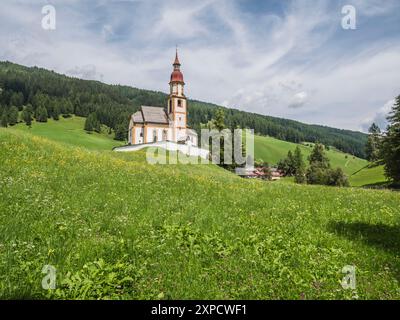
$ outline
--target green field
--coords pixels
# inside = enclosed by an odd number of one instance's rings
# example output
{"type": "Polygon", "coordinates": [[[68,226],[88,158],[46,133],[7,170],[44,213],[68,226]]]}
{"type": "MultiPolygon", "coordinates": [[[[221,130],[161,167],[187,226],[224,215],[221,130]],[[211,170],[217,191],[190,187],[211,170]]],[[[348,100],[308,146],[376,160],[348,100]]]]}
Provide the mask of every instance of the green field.
{"type": "Polygon", "coordinates": [[[370,165],[350,176],[350,181],[351,185],[356,187],[359,186],[369,186],[373,187],[374,186],[378,187],[379,185],[383,185],[387,184],[387,179],[385,178],[383,165],[370,165]]]}
{"type": "Polygon", "coordinates": [[[47,123],[33,122],[32,127],[31,128],[22,123],[15,126],[16,129],[31,133],[35,135],[48,138],[55,141],[75,146],[82,147],[93,150],[110,150],[116,146],[122,145],[123,143],[113,140],[112,135],[108,135],[105,128],[102,129],[103,133],[87,133],[83,130],[85,121],[85,118],[74,116],[70,118],[61,118],[57,121],[49,119],[47,123]]]}
{"type": "MultiPolygon", "coordinates": [[[[31,129],[21,122],[13,128],[31,133],[38,136],[45,137],[52,140],[70,145],[82,147],[92,150],[107,151],[124,143],[112,139],[112,135],[108,134],[106,128],[103,129],[101,134],[95,133],[88,134],[83,130],[85,118],[75,116],[67,119],[61,118],[58,122],[51,119],[46,123],[33,122],[31,129]]],[[[341,167],[349,177],[351,185],[357,187],[383,183],[386,181],[383,172],[383,167],[368,169],[368,161],[346,154],[334,149],[330,149],[327,153],[333,167],[341,167]]],[[[284,158],[289,150],[294,150],[298,144],[288,142],[269,137],[255,136],[255,158],[265,161],[271,164],[276,164],[280,159],[284,158]]],[[[311,146],[300,145],[305,161],[312,150],[311,146]]],[[[284,180],[293,182],[293,178],[284,180]]]]}
{"type": "MultiPolygon", "coordinates": [[[[269,137],[259,136],[255,136],[255,159],[261,159],[271,164],[277,164],[282,159],[286,157],[289,150],[294,151],[298,144],[288,142],[269,137]]],[[[368,161],[344,153],[335,149],[325,150],[331,162],[332,167],[341,167],[348,176],[368,165],[368,161]]],[[[312,150],[312,146],[300,145],[301,150],[306,161],[312,150]]]]}
{"type": "Polygon", "coordinates": [[[337,188],[244,180],[213,165],[147,165],[144,151],[126,154],[76,148],[64,138],[56,142],[24,132],[18,128],[0,129],[0,298],[170,299],[400,299],[400,237],[400,194],[396,192],[353,188],[337,188]],[[57,289],[50,291],[41,288],[43,266],[48,264],[57,268],[57,289]],[[357,287],[354,291],[341,288],[342,268],[348,264],[356,267],[357,287]]]}

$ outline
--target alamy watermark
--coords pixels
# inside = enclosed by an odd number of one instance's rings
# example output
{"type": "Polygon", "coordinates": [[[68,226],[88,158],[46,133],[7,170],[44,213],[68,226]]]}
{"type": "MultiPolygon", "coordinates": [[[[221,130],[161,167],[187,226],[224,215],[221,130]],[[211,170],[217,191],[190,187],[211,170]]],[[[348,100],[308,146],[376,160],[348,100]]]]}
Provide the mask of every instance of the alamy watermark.
{"type": "Polygon", "coordinates": [[[346,5],[342,7],[342,11],[341,11],[344,16],[342,18],[341,24],[343,29],[346,30],[356,30],[357,28],[357,15],[356,8],[352,5],[346,5]]]}
{"type": "Polygon", "coordinates": [[[342,271],[345,275],[342,280],[341,284],[344,290],[350,289],[355,290],[356,288],[356,270],[355,266],[350,265],[346,265],[348,266],[343,267],[342,271]]]}
{"type": "Polygon", "coordinates": [[[46,274],[42,279],[42,283],[41,281],[42,287],[43,289],[47,290],[51,289],[52,290],[56,289],[56,269],[54,266],[50,265],[44,265],[42,269],[42,273],[46,274]]]}
{"type": "Polygon", "coordinates": [[[237,174],[244,175],[250,169],[254,168],[254,130],[250,129],[238,129],[232,130],[226,129],[219,131],[220,130],[201,129],[200,147],[184,144],[165,142],[163,147],[156,146],[148,148],[146,154],[146,159],[149,164],[215,164],[234,165],[237,174]]]}
{"type": "Polygon", "coordinates": [[[44,30],[56,30],[56,10],[54,6],[52,5],[46,5],[42,8],[41,12],[43,16],[41,21],[41,25],[44,30]]]}

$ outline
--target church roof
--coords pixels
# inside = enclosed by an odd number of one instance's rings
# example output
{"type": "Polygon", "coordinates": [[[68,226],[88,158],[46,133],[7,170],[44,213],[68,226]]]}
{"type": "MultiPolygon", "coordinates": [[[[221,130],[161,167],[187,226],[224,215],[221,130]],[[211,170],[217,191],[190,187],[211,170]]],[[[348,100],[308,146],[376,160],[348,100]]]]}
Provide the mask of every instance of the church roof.
{"type": "Polygon", "coordinates": [[[159,107],[147,106],[141,106],[141,109],[134,114],[132,116],[134,122],[137,123],[144,123],[144,122],[148,123],[169,124],[169,119],[164,109],[164,108],[159,107]]]}
{"type": "Polygon", "coordinates": [[[132,115],[132,118],[135,123],[143,123],[143,118],[142,113],[140,110],[138,111],[132,115]]]}
{"type": "Polygon", "coordinates": [[[179,65],[180,67],[180,62],[178,56],[178,51],[176,48],[176,53],[175,60],[173,64],[174,65],[179,65]]]}

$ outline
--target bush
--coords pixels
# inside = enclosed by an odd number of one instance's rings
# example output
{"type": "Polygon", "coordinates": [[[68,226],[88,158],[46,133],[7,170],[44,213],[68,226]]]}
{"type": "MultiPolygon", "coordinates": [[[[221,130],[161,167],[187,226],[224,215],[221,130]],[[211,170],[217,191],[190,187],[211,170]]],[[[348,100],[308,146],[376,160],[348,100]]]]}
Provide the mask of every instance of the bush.
{"type": "Polygon", "coordinates": [[[332,169],[328,169],[324,168],[314,165],[313,165],[308,169],[306,177],[307,183],[312,184],[325,185],[343,187],[347,187],[350,185],[347,177],[341,168],[332,169]]]}
{"type": "Polygon", "coordinates": [[[328,185],[335,186],[343,187],[347,187],[350,186],[348,179],[348,178],[345,174],[341,168],[335,168],[337,169],[333,169],[329,170],[328,179],[328,185]]]}
{"type": "Polygon", "coordinates": [[[308,184],[310,184],[327,185],[329,180],[329,170],[325,168],[319,166],[315,164],[312,164],[308,169],[307,171],[306,178],[308,184]]]}

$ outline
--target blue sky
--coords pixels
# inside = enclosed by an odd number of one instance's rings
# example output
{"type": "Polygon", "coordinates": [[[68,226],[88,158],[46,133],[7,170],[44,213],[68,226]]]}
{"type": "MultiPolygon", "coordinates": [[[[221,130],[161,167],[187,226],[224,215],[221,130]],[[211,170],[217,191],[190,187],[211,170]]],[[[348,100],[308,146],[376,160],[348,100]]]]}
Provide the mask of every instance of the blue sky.
{"type": "Polygon", "coordinates": [[[92,0],[88,1],[66,0],[43,1],[39,0],[3,0],[0,9],[0,60],[8,60],[30,66],[36,65],[78,77],[128,85],[167,92],[175,47],[178,43],[182,67],[187,85],[186,93],[188,97],[253,112],[348,129],[365,130],[373,120],[385,126],[384,118],[400,91],[400,1],[396,0],[297,0],[290,1],[266,0],[203,0],[199,1],[137,0],[92,0]],[[357,30],[345,30],[341,27],[342,7],[350,4],[356,8],[357,30]],[[41,28],[42,6],[52,4],[56,9],[56,30],[50,31],[41,28]]]}

